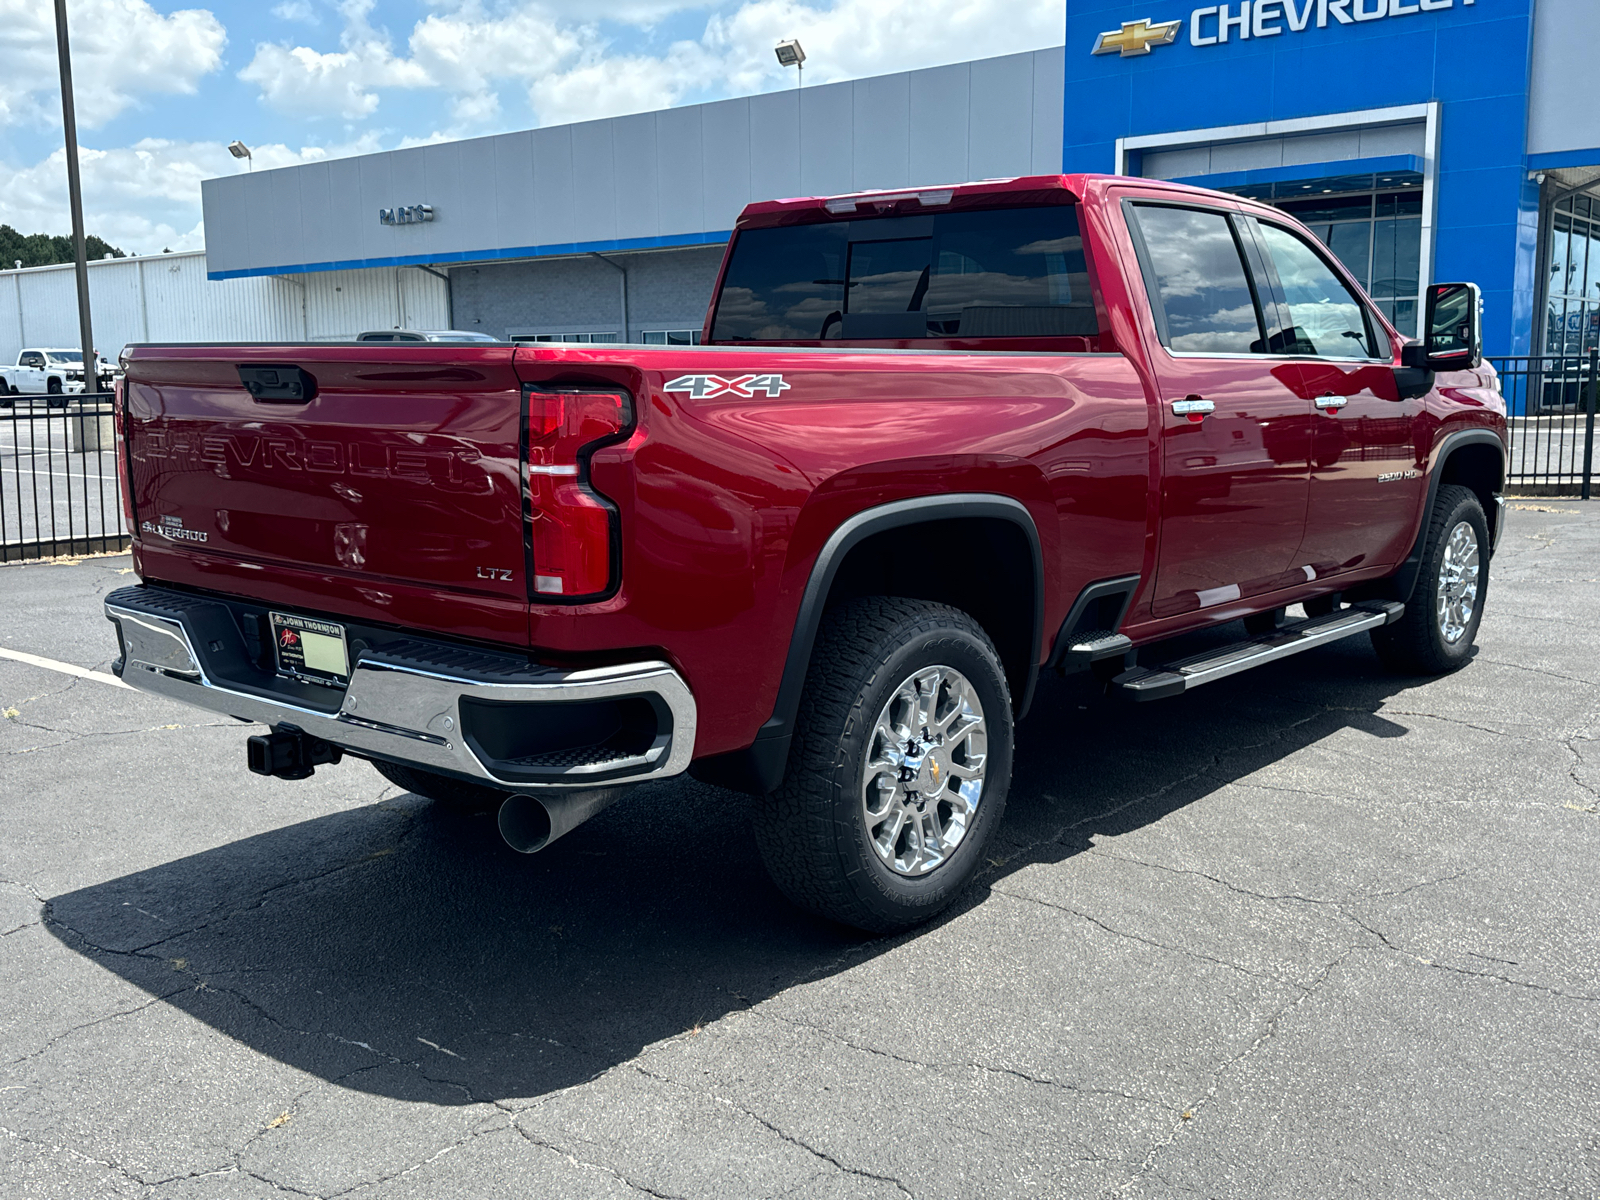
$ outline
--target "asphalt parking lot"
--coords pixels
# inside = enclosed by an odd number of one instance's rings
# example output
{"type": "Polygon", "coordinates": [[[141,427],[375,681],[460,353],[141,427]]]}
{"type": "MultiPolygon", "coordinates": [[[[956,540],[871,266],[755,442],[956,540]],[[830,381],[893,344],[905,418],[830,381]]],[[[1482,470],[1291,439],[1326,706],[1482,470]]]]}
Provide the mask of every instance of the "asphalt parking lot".
{"type": "MultiPolygon", "coordinates": [[[[642,791],[531,859],[503,847],[490,820],[445,814],[351,760],[297,784],[248,775],[241,726],[105,683],[0,657],[0,979],[0,1195],[7,1197],[962,1197],[1594,1197],[1600,1194],[1600,668],[1600,510],[1576,501],[1521,501],[1495,564],[1477,658],[1454,677],[1424,681],[1386,675],[1361,637],[1152,706],[1126,707],[1050,680],[1022,729],[1008,819],[990,865],[961,904],[932,927],[872,940],[794,913],[764,878],[739,796],[683,780],[642,791]]],[[[0,569],[0,647],[103,672],[115,649],[99,598],[132,579],[126,557],[0,569]]]]}

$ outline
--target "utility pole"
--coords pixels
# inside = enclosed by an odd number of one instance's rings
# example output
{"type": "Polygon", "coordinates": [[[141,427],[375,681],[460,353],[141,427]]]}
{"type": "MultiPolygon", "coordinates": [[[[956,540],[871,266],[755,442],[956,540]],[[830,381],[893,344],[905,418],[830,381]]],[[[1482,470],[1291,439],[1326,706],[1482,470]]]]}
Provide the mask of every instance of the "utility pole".
{"type": "Polygon", "coordinates": [[[99,392],[98,364],[93,343],[84,227],[67,20],[66,0],[55,0],[55,9],[68,181],[75,260],[75,269],[84,372],[85,391],[99,392]]]}

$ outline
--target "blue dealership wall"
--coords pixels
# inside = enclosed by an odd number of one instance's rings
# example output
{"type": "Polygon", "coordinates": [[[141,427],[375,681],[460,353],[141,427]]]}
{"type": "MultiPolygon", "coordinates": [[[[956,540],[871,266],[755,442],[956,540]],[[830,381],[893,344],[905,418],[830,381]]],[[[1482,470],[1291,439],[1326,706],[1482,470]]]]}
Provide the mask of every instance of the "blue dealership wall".
{"type": "MultiPolygon", "coordinates": [[[[1423,11],[1418,0],[1402,0],[1402,15],[1318,28],[1315,13],[1301,32],[1291,32],[1279,15],[1279,35],[1204,46],[1191,45],[1191,20],[1195,0],[1068,0],[1064,100],[1064,170],[1112,172],[1118,138],[1304,117],[1439,101],[1440,143],[1433,279],[1477,281],[1485,293],[1485,342],[1494,353],[1530,353],[1534,316],[1539,188],[1527,178],[1526,141],[1533,0],[1454,0],[1450,7],[1423,11]],[[1175,42],[1139,56],[1091,55],[1097,35],[1138,19],[1182,21],[1175,42]]],[[[1363,13],[1387,12],[1390,0],[1359,0],[1363,13]]],[[[1203,21],[1202,33],[1215,34],[1215,16],[1203,21]]],[[[1303,178],[1329,173],[1310,163],[1303,178]]],[[[1232,15],[1250,0],[1233,0],[1232,15]]]]}

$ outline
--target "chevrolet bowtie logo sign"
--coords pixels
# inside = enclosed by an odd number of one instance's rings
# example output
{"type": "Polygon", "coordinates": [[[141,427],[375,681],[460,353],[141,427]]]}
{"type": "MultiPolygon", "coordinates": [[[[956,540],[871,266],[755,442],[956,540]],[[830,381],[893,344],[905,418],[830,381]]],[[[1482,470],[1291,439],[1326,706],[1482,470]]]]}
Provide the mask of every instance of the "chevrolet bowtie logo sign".
{"type": "Polygon", "coordinates": [[[1153,24],[1146,18],[1136,21],[1123,23],[1120,30],[1099,33],[1092,53],[1096,55],[1118,52],[1123,57],[1149,54],[1152,46],[1171,44],[1175,39],[1182,22],[1177,20],[1153,24]]]}

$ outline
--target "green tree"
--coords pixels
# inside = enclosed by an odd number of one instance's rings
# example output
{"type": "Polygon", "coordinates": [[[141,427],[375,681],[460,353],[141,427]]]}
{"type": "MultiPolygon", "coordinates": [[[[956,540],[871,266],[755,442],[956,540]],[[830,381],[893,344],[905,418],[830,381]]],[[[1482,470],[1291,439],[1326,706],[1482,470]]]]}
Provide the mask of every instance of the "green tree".
{"type": "MultiPolygon", "coordinates": [[[[18,259],[25,268],[73,262],[75,258],[71,236],[39,234],[23,235],[9,225],[0,225],[0,269],[10,269],[18,259]]],[[[87,257],[91,260],[103,258],[108,253],[114,257],[126,257],[125,252],[94,235],[87,235],[85,241],[87,257]]]]}

